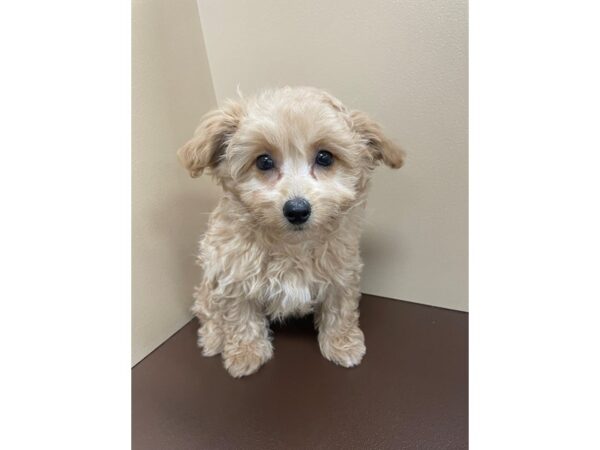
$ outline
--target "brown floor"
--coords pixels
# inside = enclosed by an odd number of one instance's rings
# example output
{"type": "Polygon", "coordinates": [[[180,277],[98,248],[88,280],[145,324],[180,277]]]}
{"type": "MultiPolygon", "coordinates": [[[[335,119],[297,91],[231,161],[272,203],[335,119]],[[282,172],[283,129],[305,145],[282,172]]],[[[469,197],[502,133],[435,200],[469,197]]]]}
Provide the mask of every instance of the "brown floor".
{"type": "Polygon", "coordinates": [[[320,356],[315,332],[310,320],[296,320],[274,328],[275,357],[257,373],[242,379],[231,379],[222,366],[220,357],[204,358],[196,346],[197,323],[194,319],[133,369],[133,411],[132,432],[134,449],[427,449],[467,449],[468,389],[468,315],[464,313],[365,295],[361,303],[361,324],[366,336],[367,352],[360,367],[350,369],[337,367],[320,356]]]}

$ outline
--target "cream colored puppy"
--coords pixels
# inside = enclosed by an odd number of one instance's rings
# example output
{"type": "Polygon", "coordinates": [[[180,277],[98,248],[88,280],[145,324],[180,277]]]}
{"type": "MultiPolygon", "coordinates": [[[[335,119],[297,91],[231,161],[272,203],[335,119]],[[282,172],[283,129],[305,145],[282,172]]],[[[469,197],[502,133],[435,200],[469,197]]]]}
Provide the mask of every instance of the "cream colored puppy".
{"type": "Polygon", "coordinates": [[[207,168],[224,190],[224,196],[210,217],[207,231],[199,245],[199,263],[203,269],[203,280],[196,289],[193,310],[201,323],[198,342],[206,356],[222,354],[225,367],[233,377],[241,377],[255,372],[273,356],[273,348],[269,334],[269,320],[314,313],[320,348],[324,358],[345,367],[351,367],[360,363],[365,351],[364,336],[359,327],[360,274],[362,267],[359,251],[359,240],[369,178],[377,163],[382,162],[393,168],[400,168],[403,162],[403,152],[384,136],[380,127],[361,112],[348,110],[341,102],[324,91],[303,87],[265,91],[254,98],[231,101],[204,117],[193,138],[178,151],[178,156],[194,178],[207,168]]]}

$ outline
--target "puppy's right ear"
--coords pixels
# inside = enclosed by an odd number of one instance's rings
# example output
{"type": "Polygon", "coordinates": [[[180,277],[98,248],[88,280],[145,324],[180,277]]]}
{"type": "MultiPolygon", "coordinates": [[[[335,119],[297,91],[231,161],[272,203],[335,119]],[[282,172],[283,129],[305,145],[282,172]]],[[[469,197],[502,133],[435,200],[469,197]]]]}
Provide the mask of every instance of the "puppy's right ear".
{"type": "Polygon", "coordinates": [[[207,168],[215,169],[225,156],[225,152],[231,138],[235,133],[238,128],[243,112],[243,106],[239,103],[230,101],[222,108],[209,112],[203,117],[199,126],[196,130],[193,138],[177,151],[178,158],[184,166],[189,172],[192,177],[198,177],[207,168]]]}

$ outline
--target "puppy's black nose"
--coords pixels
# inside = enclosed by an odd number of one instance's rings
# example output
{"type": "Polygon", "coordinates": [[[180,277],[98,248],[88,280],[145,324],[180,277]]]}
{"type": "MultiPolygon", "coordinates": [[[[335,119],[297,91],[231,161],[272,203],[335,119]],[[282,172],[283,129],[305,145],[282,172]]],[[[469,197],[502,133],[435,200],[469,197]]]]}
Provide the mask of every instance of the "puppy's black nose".
{"type": "Polygon", "coordinates": [[[311,212],[311,208],[309,203],[306,199],[302,198],[294,198],[286,202],[283,207],[283,213],[289,222],[295,225],[303,224],[307,221],[309,217],[311,212]]]}

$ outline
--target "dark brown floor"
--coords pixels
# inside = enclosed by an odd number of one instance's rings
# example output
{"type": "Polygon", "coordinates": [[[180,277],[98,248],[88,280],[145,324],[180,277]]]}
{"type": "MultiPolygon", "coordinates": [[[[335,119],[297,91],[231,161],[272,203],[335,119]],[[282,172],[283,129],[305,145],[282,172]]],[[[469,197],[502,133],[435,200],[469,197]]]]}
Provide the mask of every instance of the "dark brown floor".
{"type": "Polygon", "coordinates": [[[361,326],[366,335],[367,352],[360,367],[350,369],[339,368],[321,357],[311,320],[297,320],[274,328],[275,357],[256,374],[242,379],[232,379],[222,367],[220,357],[204,358],[196,346],[196,320],[192,321],[133,369],[133,411],[132,432],[134,449],[375,449],[467,449],[468,387],[468,315],[464,313],[365,295],[361,303],[361,326]]]}

